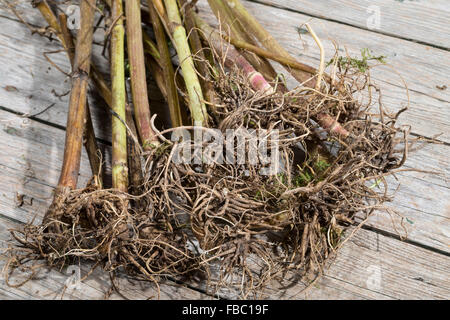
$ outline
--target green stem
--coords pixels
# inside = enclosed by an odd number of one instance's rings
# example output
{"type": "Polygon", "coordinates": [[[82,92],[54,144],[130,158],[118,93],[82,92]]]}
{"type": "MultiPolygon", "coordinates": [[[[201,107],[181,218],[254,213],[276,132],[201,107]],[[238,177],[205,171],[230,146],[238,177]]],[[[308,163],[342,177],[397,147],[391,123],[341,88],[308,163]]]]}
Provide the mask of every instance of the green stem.
{"type": "Polygon", "coordinates": [[[126,112],[125,69],[124,62],[125,58],[124,53],[124,40],[123,11],[122,0],[113,0],[112,5],[112,19],[115,23],[111,35],[111,72],[112,94],[112,109],[120,118],[119,120],[115,114],[112,117],[112,187],[127,193],[128,185],[127,150],[127,133],[125,124],[121,121],[126,121],[126,112]]]}
{"type": "Polygon", "coordinates": [[[185,8],[184,17],[185,23],[187,30],[188,34],[190,34],[189,39],[193,53],[199,58],[195,60],[195,64],[199,72],[204,78],[200,78],[200,82],[206,99],[209,103],[209,107],[215,120],[218,121],[217,114],[215,108],[215,104],[217,99],[211,75],[211,72],[206,62],[207,60],[198,30],[195,23],[195,13],[192,8],[186,0],[181,0],[180,5],[185,8]]]}
{"type": "Polygon", "coordinates": [[[195,69],[188,42],[185,28],[183,26],[180,16],[178,6],[175,0],[164,0],[167,12],[169,29],[172,35],[173,42],[179,58],[189,98],[189,107],[192,119],[195,125],[207,126],[207,112],[200,83],[195,69]]]}

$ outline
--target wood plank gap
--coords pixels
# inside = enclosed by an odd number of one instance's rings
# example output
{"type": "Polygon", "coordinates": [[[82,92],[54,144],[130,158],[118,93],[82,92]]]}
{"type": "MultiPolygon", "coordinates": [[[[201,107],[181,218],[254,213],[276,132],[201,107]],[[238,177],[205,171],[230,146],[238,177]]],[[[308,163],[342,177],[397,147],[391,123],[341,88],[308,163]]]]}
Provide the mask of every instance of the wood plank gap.
{"type": "MultiPolygon", "coordinates": [[[[0,105],[0,110],[8,112],[21,117],[29,119],[48,126],[65,131],[66,131],[66,127],[61,125],[56,124],[33,116],[30,116],[24,113],[17,111],[11,109],[0,105]]],[[[101,143],[109,146],[113,145],[109,141],[99,138],[96,137],[96,140],[101,143]]]]}
{"type": "Polygon", "coordinates": [[[443,47],[438,45],[423,41],[413,39],[406,37],[404,37],[387,32],[373,30],[349,23],[327,17],[313,14],[304,12],[304,11],[294,9],[280,5],[269,4],[263,1],[259,0],[246,0],[249,2],[256,3],[264,6],[276,8],[290,12],[297,13],[309,16],[315,18],[332,22],[337,23],[348,26],[353,27],[370,32],[384,35],[399,39],[408,41],[442,50],[450,52],[450,48],[443,47]]]}
{"type": "Polygon", "coordinates": [[[386,237],[400,241],[423,249],[431,251],[435,253],[450,257],[450,252],[446,251],[423,244],[407,238],[403,239],[398,235],[394,233],[371,226],[367,225],[363,225],[361,228],[365,230],[373,232],[377,234],[380,234],[386,237]]]}
{"type": "Polygon", "coordinates": [[[433,139],[437,142],[439,142],[436,144],[441,144],[446,146],[450,146],[450,143],[445,141],[443,141],[439,139],[434,139],[434,138],[419,134],[411,132],[409,134],[416,137],[428,139],[432,140],[433,139]]]}

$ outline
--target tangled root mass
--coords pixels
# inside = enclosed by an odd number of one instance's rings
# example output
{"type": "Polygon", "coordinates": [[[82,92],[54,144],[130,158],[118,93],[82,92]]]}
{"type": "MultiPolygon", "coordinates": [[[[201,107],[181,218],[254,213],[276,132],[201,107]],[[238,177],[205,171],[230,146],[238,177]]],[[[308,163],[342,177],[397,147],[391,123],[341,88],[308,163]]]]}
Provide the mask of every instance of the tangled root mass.
{"type": "MultiPolygon", "coordinates": [[[[166,278],[196,281],[201,278],[214,293],[225,287],[236,288],[242,297],[260,297],[268,284],[282,283],[286,277],[301,279],[309,274],[321,273],[325,261],[342,243],[346,229],[356,224],[356,217],[367,216],[388,200],[386,176],[404,163],[407,153],[407,130],[396,126],[397,117],[404,109],[395,114],[390,114],[384,110],[380,99],[372,99],[372,91],[377,90],[367,74],[347,66],[339,68],[334,81],[327,84],[322,92],[302,87],[287,93],[279,92],[267,95],[253,91],[244,76],[234,69],[227,73],[221,72],[214,81],[217,101],[214,109],[216,126],[224,135],[230,129],[244,129],[259,132],[278,132],[276,149],[271,148],[274,142],[267,142],[270,155],[279,154],[276,174],[261,174],[261,169],[267,169],[267,163],[206,162],[194,152],[199,144],[192,140],[166,140],[160,147],[146,156],[144,193],[137,197],[111,190],[101,190],[93,184],[82,190],[62,192],[41,226],[30,224],[12,233],[20,245],[10,250],[9,273],[31,260],[45,260],[49,265],[61,267],[80,259],[92,261],[113,274],[124,272],[137,278],[157,283],[166,278]],[[347,136],[330,133],[319,126],[317,118],[326,113],[348,132],[347,136]],[[180,163],[173,160],[182,143],[201,161],[180,163]],[[366,102],[355,99],[362,91],[370,92],[366,102]]],[[[233,138],[231,152],[218,154],[223,159],[251,153],[247,143],[244,149],[233,138]]]]}

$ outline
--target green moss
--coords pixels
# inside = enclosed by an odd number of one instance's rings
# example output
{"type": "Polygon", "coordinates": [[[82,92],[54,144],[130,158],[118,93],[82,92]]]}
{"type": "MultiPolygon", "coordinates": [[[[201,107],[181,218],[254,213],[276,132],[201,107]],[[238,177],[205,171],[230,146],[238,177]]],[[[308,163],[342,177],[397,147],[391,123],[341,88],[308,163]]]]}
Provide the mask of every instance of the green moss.
{"type": "Polygon", "coordinates": [[[375,184],[373,184],[368,188],[372,188],[371,189],[375,187],[378,187],[380,184],[382,180],[380,179],[377,180],[373,183],[375,184]]]}
{"type": "Polygon", "coordinates": [[[255,195],[254,198],[254,200],[263,200],[263,195],[262,190],[258,190],[255,195]]]}
{"type": "Polygon", "coordinates": [[[298,167],[298,174],[293,177],[293,183],[294,187],[301,187],[305,186],[314,181],[320,181],[323,179],[323,175],[330,166],[330,163],[326,160],[317,155],[314,161],[310,160],[307,167],[305,164],[304,168],[298,167]]]}
{"type": "Polygon", "coordinates": [[[314,164],[314,170],[320,175],[324,173],[330,166],[330,162],[329,164],[326,160],[322,159],[319,158],[314,164]]]}
{"type": "Polygon", "coordinates": [[[159,145],[155,151],[155,155],[158,157],[164,154],[166,151],[171,145],[165,142],[159,145]]]}
{"type": "MultiPolygon", "coordinates": [[[[307,185],[311,182],[313,181],[313,176],[311,172],[307,169],[306,170],[300,171],[298,175],[293,178],[293,183],[295,187],[302,187],[307,185]]],[[[300,167],[299,170],[301,170],[300,167]]]]}
{"type": "MultiPolygon", "coordinates": [[[[377,61],[384,64],[386,56],[382,55],[378,56],[374,56],[368,48],[362,48],[361,51],[361,59],[339,56],[337,62],[338,66],[343,69],[351,68],[359,70],[361,72],[366,72],[370,68],[369,61],[377,61]]],[[[328,66],[336,62],[334,58],[329,61],[328,66]]]]}

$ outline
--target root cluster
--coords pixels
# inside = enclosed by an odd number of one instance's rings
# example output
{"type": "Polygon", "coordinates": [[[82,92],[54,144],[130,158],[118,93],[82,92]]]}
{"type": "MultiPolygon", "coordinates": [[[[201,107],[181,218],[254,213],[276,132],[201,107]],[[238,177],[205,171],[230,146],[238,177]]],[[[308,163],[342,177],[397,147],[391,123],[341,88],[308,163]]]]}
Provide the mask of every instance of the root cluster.
{"type": "MultiPolygon", "coordinates": [[[[156,149],[142,156],[145,163],[143,193],[135,196],[112,190],[101,190],[94,184],[84,189],[67,192],[58,190],[59,201],[55,202],[42,225],[29,224],[22,230],[12,232],[20,247],[9,250],[10,258],[8,273],[30,260],[45,260],[48,264],[59,268],[79,259],[92,261],[114,275],[124,272],[137,278],[159,283],[165,278],[197,281],[201,278],[207,289],[215,293],[226,287],[236,289],[243,298],[261,297],[267,285],[286,284],[285,278],[301,280],[312,274],[320,274],[327,258],[337,250],[344,239],[346,229],[357,224],[356,217],[365,218],[388,201],[386,177],[403,164],[407,155],[407,130],[396,126],[399,113],[391,114],[385,111],[380,99],[375,99],[377,88],[371,83],[369,73],[338,66],[335,79],[322,92],[302,87],[287,93],[280,90],[268,95],[252,90],[245,76],[236,69],[220,72],[213,83],[217,100],[214,107],[216,126],[224,136],[229,129],[243,129],[269,135],[274,129],[279,133],[276,141],[268,140],[269,157],[278,153],[276,173],[261,174],[270,164],[226,161],[226,157],[236,158],[250,153],[250,144],[243,147],[233,139],[231,152],[216,152],[213,157],[224,161],[204,161],[205,154],[196,154],[199,142],[190,139],[178,140],[170,138],[177,128],[158,133],[166,141],[156,149]],[[320,127],[316,119],[326,112],[350,133],[345,137],[328,132],[320,127]],[[191,162],[174,161],[181,145],[191,152],[191,162]],[[366,90],[370,99],[356,99],[366,90]]],[[[210,130],[185,127],[189,132],[210,130]]],[[[209,144],[203,141],[203,150],[209,144]]]]}

